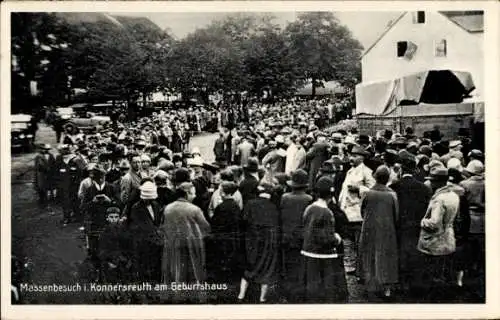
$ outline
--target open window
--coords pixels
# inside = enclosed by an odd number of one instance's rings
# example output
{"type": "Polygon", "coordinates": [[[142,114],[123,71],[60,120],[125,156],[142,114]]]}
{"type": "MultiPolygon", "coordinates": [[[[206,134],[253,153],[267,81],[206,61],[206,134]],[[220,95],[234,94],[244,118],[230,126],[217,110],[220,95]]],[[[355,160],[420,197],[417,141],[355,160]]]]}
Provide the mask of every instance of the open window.
{"type": "Polygon", "coordinates": [[[397,44],[397,57],[403,57],[407,59],[412,59],[417,49],[417,45],[410,41],[398,41],[397,44]]]}

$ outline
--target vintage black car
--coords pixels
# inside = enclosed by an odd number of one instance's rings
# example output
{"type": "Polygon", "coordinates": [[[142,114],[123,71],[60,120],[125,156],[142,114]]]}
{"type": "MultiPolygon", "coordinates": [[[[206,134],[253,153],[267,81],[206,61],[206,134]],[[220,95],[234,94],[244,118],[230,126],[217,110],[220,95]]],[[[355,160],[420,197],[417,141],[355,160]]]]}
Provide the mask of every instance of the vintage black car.
{"type": "Polygon", "coordinates": [[[31,150],[34,144],[36,129],[36,124],[34,124],[32,116],[27,114],[12,114],[11,117],[11,148],[16,149],[23,149],[28,151],[31,150]]]}

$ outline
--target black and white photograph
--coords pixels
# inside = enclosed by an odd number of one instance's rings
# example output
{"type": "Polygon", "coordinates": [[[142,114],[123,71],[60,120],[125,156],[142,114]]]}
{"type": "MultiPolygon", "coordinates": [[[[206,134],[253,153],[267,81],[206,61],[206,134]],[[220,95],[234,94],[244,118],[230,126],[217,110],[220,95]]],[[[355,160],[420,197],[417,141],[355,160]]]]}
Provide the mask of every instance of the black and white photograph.
{"type": "Polygon", "coordinates": [[[1,239],[10,243],[10,304],[15,305],[219,305],[378,304],[486,304],[486,212],[485,161],[487,153],[499,151],[486,148],[485,109],[492,107],[486,102],[486,12],[483,7],[446,10],[350,10],[292,10],[287,11],[227,10],[219,4],[216,11],[144,11],[137,5],[133,11],[15,10],[9,13],[9,74],[10,114],[1,120],[10,130],[10,143],[2,136],[2,144],[9,144],[10,173],[10,194],[1,194],[10,200],[10,212],[2,212],[2,221],[10,215],[10,236],[1,239]]]}

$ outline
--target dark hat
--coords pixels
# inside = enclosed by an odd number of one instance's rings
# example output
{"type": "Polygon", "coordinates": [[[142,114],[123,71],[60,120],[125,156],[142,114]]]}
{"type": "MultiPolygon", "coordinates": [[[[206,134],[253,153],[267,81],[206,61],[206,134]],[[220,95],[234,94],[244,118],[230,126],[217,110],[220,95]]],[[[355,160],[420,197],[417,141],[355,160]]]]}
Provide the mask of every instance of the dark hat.
{"type": "Polygon", "coordinates": [[[101,165],[96,165],[92,170],[92,171],[94,174],[103,175],[107,172],[106,171],[101,165]]]}
{"type": "Polygon", "coordinates": [[[278,172],[280,173],[276,173],[275,178],[278,182],[280,185],[284,185],[287,184],[287,183],[290,178],[291,177],[287,174],[283,172],[278,172]]]}
{"type": "Polygon", "coordinates": [[[459,128],[458,132],[458,136],[466,137],[470,135],[469,129],[467,128],[459,128]]]}
{"type": "Polygon", "coordinates": [[[415,169],[416,167],[416,160],[415,156],[406,150],[401,150],[398,155],[399,161],[402,165],[404,167],[408,169],[415,169]]]}
{"type": "Polygon", "coordinates": [[[180,168],[176,170],[175,171],[173,175],[172,181],[175,185],[179,185],[184,182],[189,182],[191,181],[190,177],[190,173],[188,169],[186,168],[180,168]]]}
{"type": "Polygon", "coordinates": [[[259,168],[259,163],[257,159],[253,157],[251,158],[249,158],[247,163],[244,167],[244,169],[250,172],[257,172],[259,168]]]}
{"type": "Polygon", "coordinates": [[[481,160],[484,159],[484,155],[483,152],[477,149],[474,149],[469,152],[468,157],[481,160]]]}
{"type": "Polygon", "coordinates": [[[115,214],[120,214],[121,212],[119,208],[114,206],[107,208],[106,213],[106,215],[115,214]]]}
{"type": "Polygon", "coordinates": [[[330,159],[322,163],[322,165],[320,169],[321,172],[326,173],[335,173],[336,171],[336,169],[333,160],[330,159]]]}
{"type": "Polygon", "coordinates": [[[424,145],[419,148],[419,153],[428,156],[426,157],[431,157],[432,155],[432,150],[430,146],[424,145]]]}
{"type": "Polygon", "coordinates": [[[449,181],[455,184],[456,184],[460,183],[463,179],[464,178],[462,172],[461,172],[457,169],[454,168],[450,168],[448,169],[449,181]]]}
{"type": "Polygon", "coordinates": [[[383,157],[386,162],[391,163],[395,163],[399,161],[399,155],[397,151],[393,149],[385,149],[387,150],[383,153],[383,157]]]}
{"type": "Polygon", "coordinates": [[[221,180],[226,181],[234,181],[234,174],[232,170],[228,168],[228,169],[223,170],[220,174],[220,176],[221,180]]]}
{"type": "Polygon", "coordinates": [[[291,179],[286,183],[292,188],[304,188],[308,186],[308,176],[307,172],[301,169],[298,169],[291,174],[291,179]]]}
{"type": "Polygon", "coordinates": [[[207,170],[213,173],[216,173],[220,168],[217,164],[213,163],[208,163],[204,162],[202,168],[203,166],[203,169],[207,170]]]}
{"type": "Polygon", "coordinates": [[[235,182],[231,181],[223,181],[220,185],[221,188],[224,193],[228,195],[232,195],[238,190],[238,186],[235,182]]]}
{"type": "Polygon", "coordinates": [[[392,139],[393,132],[391,130],[387,129],[385,129],[383,135],[384,138],[388,140],[392,139]]]}
{"type": "Polygon", "coordinates": [[[329,192],[333,193],[335,191],[334,186],[334,182],[332,178],[325,176],[323,177],[322,177],[317,181],[315,185],[315,189],[316,191],[321,193],[324,192],[329,192]]]}
{"type": "Polygon", "coordinates": [[[366,135],[362,134],[361,136],[360,134],[357,140],[357,143],[361,145],[366,145],[370,144],[370,139],[368,135],[366,135]]]}
{"type": "Polygon", "coordinates": [[[171,160],[175,163],[176,162],[182,161],[183,159],[182,155],[177,153],[173,155],[173,160],[171,160]]]}
{"type": "Polygon", "coordinates": [[[369,156],[371,154],[362,147],[357,145],[354,145],[354,146],[350,152],[351,154],[356,155],[361,155],[365,157],[369,156]]]}
{"type": "Polygon", "coordinates": [[[406,138],[401,136],[402,137],[398,137],[394,140],[393,144],[402,146],[406,146],[408,142],[406,138]]]}
{"type": "Polygon", "coordinates": [[[161,170],[165,171],[169,171],[175,168],[175,166],[173,162],[168,160],[162,159],[161,158],[158,164],[158,169],[161,170]]]}
{"type": "Polygon", "coordinates": [[[432,167],[430,171],[430,173],[429,180],[440,181],[447,181],[449,177],[448,169],[445,167],[438,166],[436,167],[432,167]]]}

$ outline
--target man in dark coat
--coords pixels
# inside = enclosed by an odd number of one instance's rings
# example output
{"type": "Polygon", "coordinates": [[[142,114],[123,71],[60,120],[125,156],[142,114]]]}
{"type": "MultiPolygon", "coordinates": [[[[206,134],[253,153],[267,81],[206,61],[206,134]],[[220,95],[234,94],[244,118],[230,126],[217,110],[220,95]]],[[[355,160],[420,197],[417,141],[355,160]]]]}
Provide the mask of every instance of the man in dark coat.
{"type": "Polygon", "coordinates": [[[247,165],[244,168],[244,178],[241,182],[239,186],[239,190],[242,196],[244,204],[250,200],[256,198],[258,190],[257,189],[260,181],[258,173],[259,168],[258,164],[258,160],[254,158],[250,158],[247,165]]]}
{"type": "Polygon", "coordinates": [[[215,157],[215,161],[218,162],[222,162],[227,159],[225,159],[225,152],[226,142],[224,136],[225,135],[221,132],[219,135],[219,137],[215,142],[215,144],[213,150],[215,157]]]}
{"type": "Polygon", "coordinates": [[[328,150],[329,148],[327,143],[325,137],[319,137],[318,140],[311,148],[307,153],[306,158],[308,164],[309,170],[309,187],[311,190],[314,186],[315,179],[323,163],[328,159],[329,155],[328,150]]]}
{"type": "Polygon", "coordinates": [[[41,147],[41,151],[35,158],[35,183],[36,189],[39,195],[39,201],[40,205],[46,205],[47,203],[48,197],[51,197],[55,188],[53,179],[54,181],[55,157],[50,153],[51,145],[45,144],[41,147]]]}
{"type": "Polygon", "coordinates": [[[409,290],[418,283],[418,279],[416,274],[419,269],[419,254],[416,248],[420,233],[420,223],[426,212],[431,196],[431,192],[429,188],[414,178],[413,174],[416,168],[415,157],[409,153],[405,152],[400,154],[400,160],[402,164],[402,178],[389,186],[396,192],[399,205],[399,222],[396,229],[398,235],[399,251],[399,256],[400,282],[405,290],[409,290]]]}
{"type": "Polygon", "coordinates": [[[136,273],[136,280],[143,281],[159,282],[161,279],[161,262],[163,239],[160,232],[159,227],[162,222],[163,216],[160,205],[157,201],[157,189],[154,183],[150,181],[145,181],[140,188],[140,200],[132,206],[130,213],[129,229],[131,234],[134,238],[134,265],[136,273]]]}
{"type": "Polygon", "coordinates": [[[56,157],[55,163],[55,167],[57,171],[57,194],[61,203],[63,211],[63,225],[65,226],[70,222],[76,206],[78,206],[77,195],[80,182],[80,177],[78,167],[78,165],[75,160],[75,154],[72,153],[69,145],[63,145],[60,150],[61,153],[56,157]]]}
{"type": "Polygon", "coordinates": [[[84,193],[80,210],[85,216],[85,228],[87,235],[87,239],[89,255],[93,263],[99,268],[99,262],[97,258],[98,252],[98,243],[100,235],[106,226],[106,221],[107,217],[106,213],[107,209],[111,206],[114,201],[114,190],[111,184],[110,184],[104,180],[105,171],[101,166],[97,166],[93,169],[92,176],[92,182],[90,186],[84,193]]]}
{"type": "Polygon", "coordinates": [[[302,219],[305,209],[312,203],[313,197],[305,192],[308,186],[308,174],[303,170],[299,169],[292,174],[290,181],[287,181],[288,186],[292,189],[292,192],[283,194],[280,205],[282,230],[282,265],[281,282],[282,292],[288,302],[301,302],[296,299],[300,296],[300,275],[302,258],[300,253],[302,245],[303,230],[302,219]]]}

